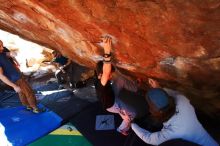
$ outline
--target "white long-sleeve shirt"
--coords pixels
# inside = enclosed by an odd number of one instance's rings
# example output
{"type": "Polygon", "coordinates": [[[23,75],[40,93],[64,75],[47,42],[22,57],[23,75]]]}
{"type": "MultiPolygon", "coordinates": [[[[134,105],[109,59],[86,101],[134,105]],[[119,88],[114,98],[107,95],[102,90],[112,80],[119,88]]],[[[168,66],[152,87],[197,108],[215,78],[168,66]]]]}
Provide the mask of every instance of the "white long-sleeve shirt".
{"type": "Polygon", "coordinates": [[[170,89],[164,89],[167,93],[175,99],[176,107],[176,112],[168,121],[163,123],[163,127],[161,131],[155,132],[152,133],[138,126],[137,124],[133,123],[131,124],[133,130],[137,135],[139,137],[145,142],[149,144],[156,145],[158,145],[168,140],[181,138],[181,139],[196,143],[203,146],[219,146],[219,145],[208,133],[203,127],[198,120],[196,116],[195,111],[193,107],[185,96],[177,92],[170,89]]]}

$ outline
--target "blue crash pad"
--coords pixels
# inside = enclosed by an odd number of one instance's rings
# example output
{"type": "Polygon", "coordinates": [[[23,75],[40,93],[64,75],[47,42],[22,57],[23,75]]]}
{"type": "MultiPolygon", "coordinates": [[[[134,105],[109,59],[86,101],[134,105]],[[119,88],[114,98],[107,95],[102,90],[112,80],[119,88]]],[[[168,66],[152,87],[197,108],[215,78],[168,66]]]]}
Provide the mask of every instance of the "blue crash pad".
{"type": "MultiPolygon", "coordinates": [[[[23,146],[47,134],[60,126],[61,124],[62,119],[57,115],[53,112],[48,110],[48,109],[44,112],[43,113],[35,114],[30,111],[28,111],[22,106],[18,106],[20,107],[8,108],[0,109],[0,122],[5,128],[5,133],[9,142],[10,142],[15,146],[23,146]]],[[[42,105],[38,105],[42,108],[44,106],[42,105]]]]}

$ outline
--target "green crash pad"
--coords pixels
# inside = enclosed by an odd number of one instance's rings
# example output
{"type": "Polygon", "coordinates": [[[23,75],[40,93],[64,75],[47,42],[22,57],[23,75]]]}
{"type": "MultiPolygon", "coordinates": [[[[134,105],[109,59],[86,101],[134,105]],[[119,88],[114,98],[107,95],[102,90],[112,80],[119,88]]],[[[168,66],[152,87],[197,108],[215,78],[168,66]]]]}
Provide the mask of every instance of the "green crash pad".
{"type": "Polygon", "coordinates": [[[43,137],[40,139],[36,141],[31,144],[27,145],[30,146],[65,146],[92,146],[84,136],[70,123],[67,123],[49,134],[47,136],[43,137]]]}

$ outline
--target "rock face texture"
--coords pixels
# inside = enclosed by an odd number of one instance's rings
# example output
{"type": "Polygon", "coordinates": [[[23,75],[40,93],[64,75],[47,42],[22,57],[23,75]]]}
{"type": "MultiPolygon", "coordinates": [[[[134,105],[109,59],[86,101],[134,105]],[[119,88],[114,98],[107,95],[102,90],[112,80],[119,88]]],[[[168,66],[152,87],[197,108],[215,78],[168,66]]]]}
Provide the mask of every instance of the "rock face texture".
{"type": "Polygon", "coordinates": [[[163,85],[180,90],[189,97],[194,105],[213,116],[220,115],[220,30],[220,0],[0,0],[0,28],[7,31],[17,34],[27,39],[60,51],[76,62],[89,67],[93,68],[96,62],[101,59],[102,53],[100,40],[100,36],[110,35],[113,39],[114,48],[113,53],[114,60],[113,62],[122,73],[141,78],[146,81],[148,77],[153,77],[159,80],[163,85]]]}

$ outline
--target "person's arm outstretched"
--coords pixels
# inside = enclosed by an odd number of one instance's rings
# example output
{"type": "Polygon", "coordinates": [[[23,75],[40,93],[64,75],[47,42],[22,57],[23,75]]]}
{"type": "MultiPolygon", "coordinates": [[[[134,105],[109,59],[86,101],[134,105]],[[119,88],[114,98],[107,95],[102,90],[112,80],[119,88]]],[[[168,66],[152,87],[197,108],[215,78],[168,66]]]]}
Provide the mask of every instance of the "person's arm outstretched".
{"type": "Polygon", "coordinates": [[[145,143],[154,145],[158,145],[164,142],[175,138],[175,135],[173,129],[169,128],[165,129],[164,127],[161,131],[151,133],[151,132],[140,127],[137,124],[133,123],[131,125],[132,129],[136,134],[138,137],[142,139],[145,143]]]}
{"type": "Polygon", "coordinates": [[[112,68],[111,60],[111,56],[110,52],[111,54],[112,44],[112,39],[109,37],[105,37],[103,40],[104,53],[103,72],[101,79],[101,83],[104,87],[108,81],[110,77],[112,68]]]}

